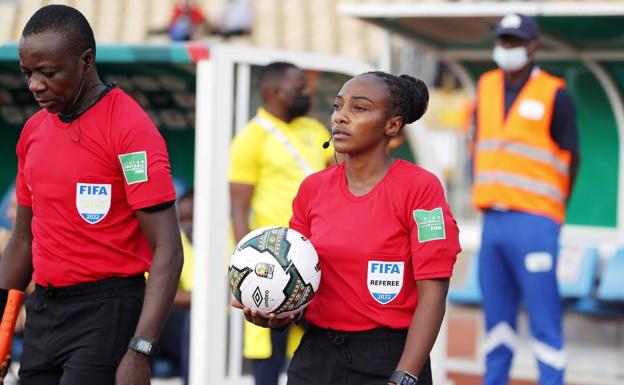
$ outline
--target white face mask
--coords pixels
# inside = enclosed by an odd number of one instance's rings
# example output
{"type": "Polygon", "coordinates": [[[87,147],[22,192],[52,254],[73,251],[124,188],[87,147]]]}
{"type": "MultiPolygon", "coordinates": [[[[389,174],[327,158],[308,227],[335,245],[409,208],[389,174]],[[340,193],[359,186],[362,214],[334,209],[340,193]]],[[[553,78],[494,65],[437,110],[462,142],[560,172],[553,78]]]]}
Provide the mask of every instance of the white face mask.
{"type": "Polygon", "coordinates": [[[496,45],[491,58],[495,61],[499,68],[503,69],[505,71],[515,71],[520,69],[526,65],[529,61],[527,49],[526,47],[505,48],[499,45],[496,45]]]}

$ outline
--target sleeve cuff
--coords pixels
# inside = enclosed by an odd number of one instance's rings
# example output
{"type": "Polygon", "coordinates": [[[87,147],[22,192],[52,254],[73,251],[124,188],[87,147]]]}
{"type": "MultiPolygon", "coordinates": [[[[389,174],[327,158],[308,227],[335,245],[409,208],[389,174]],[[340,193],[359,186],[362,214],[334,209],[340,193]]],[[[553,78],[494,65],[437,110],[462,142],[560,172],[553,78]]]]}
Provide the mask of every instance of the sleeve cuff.
{"type": "Polygon", "coordinates": [[[18,196],[17,200],[17,204],[21,206],[28,207],[32,207],[32,202],[33,201],[29,200],[20,199],[18,196]]]}
{"type": "Polygon", "coordinates": [[[146,199],[141,200],[134,202],[128,202],[133,210],[138,210],[176,200],[175,192],[171,192],[169,193],[160,195],[146,199]]]}
{"type": "Polygon", "coordinates": [[[256,184],[256,179],[243,176],[244,175],[229,175],[228,178],[229,183],[236,183],[248,185],[252,185],[252,186],[256,184]]]}
{"type": "Polygon", "coordinates": [[[446,278],[451,278],[452,276],[452,269],[448,270],[443,270],[435,272],[431,272],[423,274],[414,274],[414,279],[417,280],[435,279],[446,278]]]}

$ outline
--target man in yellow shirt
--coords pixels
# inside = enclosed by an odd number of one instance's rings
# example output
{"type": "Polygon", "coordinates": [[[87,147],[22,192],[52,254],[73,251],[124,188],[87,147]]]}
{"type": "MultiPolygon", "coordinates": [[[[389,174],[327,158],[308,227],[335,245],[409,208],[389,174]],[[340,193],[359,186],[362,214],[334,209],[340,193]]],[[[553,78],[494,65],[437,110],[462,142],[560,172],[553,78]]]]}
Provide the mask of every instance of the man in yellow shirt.
{"type": "MultiPolygon", "coordinates": [[[[311,102],[306,89],[306,79],[302,70],[290,63],[274,62],[263,68],[259,82],[263,107],[258,109],[257,114],[234,139],[231,150],[229,171],[231,212],[235,238],[237,242],[250,231],[265,226],[287,226],[292,213],[291,204],[303,179],[308,175],[325,167],[333,152],[332,148],[323,149],[323,144],[329,137],[329,131],[316,120],[306,117],[311,102]]],[[[256,385],[276,385],[285,360],[288,334],[282,331],[263,329],[246,322],[243,355],[253,361],[253,371],[256,385]]],[[[288,350],[298,342],[299,336],[291,336],[288,350]]]]}

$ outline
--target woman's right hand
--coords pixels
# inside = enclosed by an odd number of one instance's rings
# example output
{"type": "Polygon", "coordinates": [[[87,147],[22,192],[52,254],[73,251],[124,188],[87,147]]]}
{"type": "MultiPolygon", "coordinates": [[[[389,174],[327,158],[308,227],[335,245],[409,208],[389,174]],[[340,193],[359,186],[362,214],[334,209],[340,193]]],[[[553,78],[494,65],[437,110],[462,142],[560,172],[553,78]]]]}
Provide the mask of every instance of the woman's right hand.
{"type": "Polygon", "coordinates": [[[239,302],[235,300],[232,300],[231,305],[236,308],[242,309],[246,320],[258,326],[266,328],[277,329],[283,329],[289,326],[293,322],[299,318],[299,314],[292,314],[288,316],[283,318],[278,318],[274,313],[270,313],[267,318],[267,316],[263,315],[255,309],[250,309],[245,307],[239,302]]]}
{"type": "Polygon", "coordinates": [[[11,357],[9,356],[8,355],[6,360],[0,364],[0,385],[4,384],[4,380],[8,373],[8,370],[10,366],[11,362],[11,357]]]}

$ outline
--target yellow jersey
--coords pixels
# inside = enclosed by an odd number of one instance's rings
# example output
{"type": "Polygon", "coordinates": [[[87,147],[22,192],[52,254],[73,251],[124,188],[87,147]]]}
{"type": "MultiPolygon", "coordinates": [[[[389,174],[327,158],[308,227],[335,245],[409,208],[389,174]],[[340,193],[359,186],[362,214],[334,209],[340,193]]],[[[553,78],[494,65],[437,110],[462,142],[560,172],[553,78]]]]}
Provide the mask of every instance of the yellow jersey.
{"type": "Polygon", "coordinates": [[[192,244],[187,236],[184,231],[181,231],[181,241],[183,250],[184,258],[184,262],[182,271],[180,277],[179,285],[179,289],[183,291],[190,292],[192,291],[193,283],[193,255],[194,253],[192,244]]]}
{"type": "MultiPolygon", "coordinates": [[[[241,132],[234,138],[231,149],[228,178],[231,183],[239,183],[255,186],[251,203],[251,212],[250,229],[267,226],[287,226],[292,214],[291,204],[306,173],[286,146],[276,137],[255,120],[251,120],[241,132]]],[[[306,117],[299,117],[287,123],[270,114],[264,108],[258,108],[257,116],[270,123],[284,136],[302,159],[314,171],[319,171],[326,167],[327,163],[333,152],[333,146],[323,150],[322,145],[329,138],[330,132],[316,120],[306,117]]]]}

